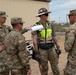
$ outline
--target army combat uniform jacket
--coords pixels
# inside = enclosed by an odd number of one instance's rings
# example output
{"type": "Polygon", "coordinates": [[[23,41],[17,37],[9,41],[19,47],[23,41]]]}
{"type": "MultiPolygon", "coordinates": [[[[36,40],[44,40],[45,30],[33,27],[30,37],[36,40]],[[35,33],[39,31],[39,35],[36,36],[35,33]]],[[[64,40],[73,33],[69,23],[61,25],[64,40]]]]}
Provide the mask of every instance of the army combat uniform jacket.
{"type": "MultiPolygon", "coordinates": [[[[0,25],[0,47],[1,45],[4,45],[4,39],[5,39],[5,37],[11,31],[11,28],[9,26],[3,25],[2,26],[0,25]]],[[[0,66],[4,65],[4,62],[6,62],[6,53],[5,53],[5,50],[0,51],[0,66]]],[[[0,72],[1,72],[1,69],[0,69],[0,72]]],[[[0,67],[0,68],[2,68],[0,67]]]]}
{"type": "MultiPolygon", "coordinates": [[[[10,26],[4,25],[0,25],[0,48],[1,46],[0,51],[0,73],[4,72],[8,70],[8,66],[4,64],[6,63],[4,62],[7,62],[7,57],[8,59],[6,52],[5,51],[4,40],[6,35],[13,30],[10,26]]],[[[27,31],[25,27],[24,29],[21,30],[23,31],[20,31],[22,34],[27,31]]],[[[5,75],[5,74],[4,73],[4,75],[5,75]]]]}
{"type": "Polygon", "coordinates": [[[19,32],[20,31],[15,30],[13,31],[12,31],[6,36],[5,40],[4,44],[5,42],[6,52],[8,56],[6,65],[7,64],[8,65],[10,69],[18,69],[28,66],[29,67],[28,59],[28,55],[26,49],[25,50],[26,44],[24,36],[19,32]]]}
{"type": "Polygon", "coordinates": [[[65,51],[68,52],[68,59],[69,63],[74,64],[72,65],[76,65],[76,23],[72,24],[74,25],[71,25],[65,35],[65,41],[64,48],[65,46],[65,51]]]}

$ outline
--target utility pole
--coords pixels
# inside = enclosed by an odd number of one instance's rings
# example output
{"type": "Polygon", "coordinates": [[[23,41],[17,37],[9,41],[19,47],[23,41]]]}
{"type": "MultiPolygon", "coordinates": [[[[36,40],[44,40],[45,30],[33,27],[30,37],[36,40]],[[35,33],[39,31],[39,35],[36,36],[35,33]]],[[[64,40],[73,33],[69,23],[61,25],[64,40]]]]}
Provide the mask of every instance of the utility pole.
{"type": "Polygon", "coordinates": [[[60,24],[60,16],[59,18],[59,26],[60,24]]]}
{"type": "Polygon", "coordinates": [[[66,23],[68,23],[68,18],[66,13],[66,23]]]}

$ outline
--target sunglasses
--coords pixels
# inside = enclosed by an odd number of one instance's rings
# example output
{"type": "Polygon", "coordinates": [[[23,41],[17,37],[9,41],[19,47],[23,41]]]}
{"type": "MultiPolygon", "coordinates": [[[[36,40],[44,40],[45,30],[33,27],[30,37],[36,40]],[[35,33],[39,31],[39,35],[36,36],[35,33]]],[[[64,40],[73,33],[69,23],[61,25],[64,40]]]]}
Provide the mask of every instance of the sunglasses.
{"type": "Polygon", "coordinates": [[[48,14],[43,14],[46,16],[48,16],[48,14]]]}
{"type": "Polygon", "coordinates": [[[22,23],[18,23],[22,25],[24,24],[22,23]]]}
{"type": "Polygon", "coordinates": [[[69,18],[71,16],[76,16],[75,14],[71,14],[70,16],[69,14],[69,18]]]}

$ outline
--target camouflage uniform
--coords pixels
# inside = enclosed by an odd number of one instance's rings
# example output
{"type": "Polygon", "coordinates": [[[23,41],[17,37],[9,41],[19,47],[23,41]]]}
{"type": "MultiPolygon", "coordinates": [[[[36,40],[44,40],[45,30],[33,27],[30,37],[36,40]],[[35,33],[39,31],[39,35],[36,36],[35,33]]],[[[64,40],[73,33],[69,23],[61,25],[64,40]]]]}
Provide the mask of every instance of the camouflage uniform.
{"type": "MultiPolygon", "coordinates": [[[[15,30],[13,31],[12,31],[6,36],[5,41],[6,53],[8,54],[7,63],[6,63],[12,71],[14,71],[14,70],[18,72],[19,74],[17,75],[21,75],[21,73],[17,71],[24,69],[22,68],[26,68],[25,69],[27,68],[25,67],[29,65],[28,61],[28,55],[26,49],[25,51],[26,42],[25,44],[25,39],[21,33],[19,31],[15,30]],[[20,40],[20,44],[19,42],[20,40]],[[26,64],[27,62],[28,64],[26,64]]],[[[25,70],[25,75],[26,75],[26,71],[25,70]]],[[[13,73],[14,72],[12,72],[12,73],[13,73]]],[[[15,72],[15,74],[16,74],[16,73],[15,72]]]]}
{"type": "MultiPolygon", "coordinates": [[[[6,54],[4,47],[1,51],[0,49],[0,75],[8,75],[8,70],[7,72],[8,67],[3,63],[6,62],[6,57],[7,59],[6,54]]],[[[10,32],[11,28],[8,26],[4,25],[0,25],[0,46],[4,46],[4,40],[6,35],[10,32]]],[[[5,12],[4,11],[0,11],[0,17],[6,17],[7,16],[5,12]]]]}
{"type": "MultiPolygon", "coordinates": [[[[26,46],[25,38],[18,30],[14,30],[10,32],[6,37],[4,43],[6,48],[7,58],[8,56],[7,61],[5,64],[8,65],[8,66],[10,70],[12,75],[27,75],[27,72],[30,68],[29,63],[29,59],[28,54],[25,48],[26,46]]],[[[13,18],[14,21],[13,22],[15,21],[19,23],[17,19],[18,18],[13,18]]],[[[21,17],[19,21],[21,22],[21,17]]]]}
{"type": "MultiPolygon", "coordinates": [[[[1,74],[4,75],[9,75],[7,74],[6,73],[5,71],[7,71],[7,69],[8,69],[6,65],[4,65],[4,62],[6,62],[6,58],[7,58],[5,50],[1,50],[3,51],[0,51],[0,73],[4,72],[6,74],[1,74]]],[[[4,47],[4,41],[5,37],[9,32],[9,27],[7,27],[4,25],[2,26],[0,26],[0,45],[2,46],[3,45],[4,47]]]]}
{"type": "Polygon", "coordinates": [[[54,75],[59,75],[58,62],[58,60],[56,52],[54,47],[50,48],[49,50],[45,50],[41,49],[39,51],[41,56],[41,60],[40,63],[42,67],[42,75],[48,75],[48,59],[49,61],[54,75]]]}
{"type": "MultiPolygon", "coordinates": [[[[8,75],[8,71],[7,70],[9,68],[4,64],[7,60],[5,59],[7,59],[7,55],[4,48],[2,49],[0,51],[0,74],[3,75],[8,75]],[[5,72],[7,71],[7,73],[5,72]]],[[[0,25],[0,46],[3,46],[4,47],[4,41],[5,37],[12,29],[10,26],[2,25],[0,25]]],[[[0,11],[0,17],[7,17],[6,12],[2,11],[0,11]]],[[[25,33],[23,32],[27,31],[25,27],[21,32],[21,33],[25,33]]]]}
{"type": "Polygon", "coordinates": [[[64,70],[64,75],[76,75],[76,23],[75,23],[71,25],[68,29],[65,35],[65,44],[64,42],[65,51],[68,52],[67,62],[66,66],[64,70]]]}
{"type": "MultiPolygon", "coordinates": [[[[55,47],[54,46],[49,48],[50,49],[42,49],[38,46],[39,47],[39,51],[41,59],[40,59],[39,63],[42,67],[42,75],[48,75],[48,59],[49,61],[54,75],[60,75],[58,65],[58,58],[57,54],[55,50],[55,47]]],[[[41,31],[36,31],[31,34],[39,36],[37,37],[39,41],[40,38],[41,40],[40,33],[39,32],[41,31]]],[[[51,25],[49,21],[45,21],[49,23],[49,26],[48,24],[47,28],[51,28],[51,25]]],[[[39,23],[38,21],[35,25],[37,25],[38,22],[38,26],[39,24],[39,23]]],[[[51,35],[51,34],[50,33],[50,35],[51,35]]],[[[41,41],[40,40],[40,42],[41,42],[41,41]]]]}

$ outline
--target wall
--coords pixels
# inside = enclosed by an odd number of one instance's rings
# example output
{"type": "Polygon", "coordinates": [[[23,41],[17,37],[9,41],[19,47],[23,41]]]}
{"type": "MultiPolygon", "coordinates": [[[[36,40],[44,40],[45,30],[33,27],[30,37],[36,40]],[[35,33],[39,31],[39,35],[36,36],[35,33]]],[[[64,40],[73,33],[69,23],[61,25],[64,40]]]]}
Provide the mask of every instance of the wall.
{"type": "MultiPolygon", "coordinates": [[[[37,21],[40,19],[34,16],[36,16],[38,11],[41,7],[45,7],[45,8],[49,9],[49,5],[48,2],[44,2],[29,0],[0,0],[0,10],[6,11],[9,17],[7,19],[6,25],[10,25],[11,27],[10,22],[10,18],[13,17],[18,17],[16,16],[21,17],[22,17],[25,22],[24,27],[27,27],[32,25],[37,21]]],[[[31,35],[30,32],[28,32],[24,34],[27,40],[30,40],[31,39],[31,35]]]]}

